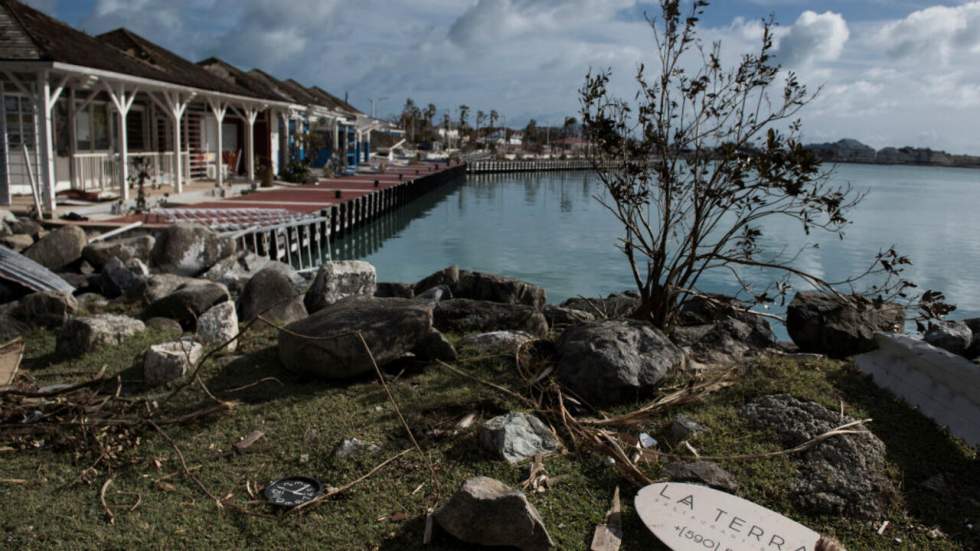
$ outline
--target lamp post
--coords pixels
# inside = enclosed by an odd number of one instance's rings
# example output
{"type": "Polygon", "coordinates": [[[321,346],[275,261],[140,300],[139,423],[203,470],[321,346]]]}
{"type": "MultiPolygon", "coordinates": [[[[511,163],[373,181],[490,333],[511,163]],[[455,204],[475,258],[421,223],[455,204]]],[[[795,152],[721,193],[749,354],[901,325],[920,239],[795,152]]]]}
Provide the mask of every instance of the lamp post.
{"type": "Polygon", "coordinates": [[[371,106],[371,117],[376,119],[377,108],[377,104],[385,101],[389,99],[388,97],[383,97],[379,98],[370,98],[371,106]]]}

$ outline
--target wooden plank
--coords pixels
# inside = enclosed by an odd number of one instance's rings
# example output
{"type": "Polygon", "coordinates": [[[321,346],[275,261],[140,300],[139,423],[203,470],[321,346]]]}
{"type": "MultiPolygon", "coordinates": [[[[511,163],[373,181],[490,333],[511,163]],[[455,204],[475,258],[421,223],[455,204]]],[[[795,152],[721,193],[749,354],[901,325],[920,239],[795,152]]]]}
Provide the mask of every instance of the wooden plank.
{"type": "Polygon", "coordinates": [[[11,341],[0,346],[0,386],[4,386],[11,385],[15,378],[22,360],[25,346],[23,340],[19,337],[11,341]]]}

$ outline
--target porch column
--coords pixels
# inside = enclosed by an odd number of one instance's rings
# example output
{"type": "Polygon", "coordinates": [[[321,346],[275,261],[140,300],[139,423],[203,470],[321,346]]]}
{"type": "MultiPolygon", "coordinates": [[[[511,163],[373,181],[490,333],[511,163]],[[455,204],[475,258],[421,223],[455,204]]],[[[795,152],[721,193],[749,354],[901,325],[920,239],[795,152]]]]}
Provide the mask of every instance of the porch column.
{"type": "Polygon", "coordinates": [[[215,119],[217,128],[216,135],[216,144],[217,148],[216,159],[216,187],[220,188],[224,185],[223,168],[222,125],[227,109],[227,104],[219,100],[208,99],[208,104],[215,119]]]}
{"type": "Polygon", "coordinates": [[[126,203],[129,199],[129,188],[128,151],[126,118],[137,93],[136,89],[127,93],[125,84],[119,83],[115,89],[106,83],[105,87],[117,112],[119,130],[117,148],[120,159],[120,166],[119,170],[121,181],[122,201],[126,203]]]}
{"type": "Polygon", "coordinates": [[[281,112],[280,117],[283,124],[283,145],[282,150],[283,160],[281,168],[280,166],[280,171],[284,170],[289,164],[291,160],[291,149],[289,139],[290,134],[289,123],[292,117],[291,112],[281,112]]]}
{"type": "Polygon", "coordinates": [[[195,94],[191,94],[185,98],[181,93],[168,91],[162,93],[165,103],[159,100],[151,94],[151,99],[166,112],[173,126],[174,156],[174,183],[175,193],[180,194],[183,190],[184,176],[182,142],[182,119],[187,107],[195,94]]]}
{"type": "Polygon", "coordinates": [[[38,76],[38,92],[40,96],[41,135],[40,140],[41,168],[41,184],[43,188],[43,197],[44,205],[54,217],[56,206],[56,184],[55,163],[53,147],[53,136],[52,111],[63,90],[69,77],[64,77],[53,91],[49,81],[49,72],[43,70],[38,76]]]}
{"type": "Polygon", "coordinates": [[[337,166],[346,166],[346,154],[345,150],[341,148],[339,128],[340,126],[340,119],[334,119],[333,128],[333,155],[336,155],[339,162],[337,166]]]}
{"type": "Polygon", "coordinates": [[[9,136],[7,128],[7,121],[5,101],[5,83],[0,79],[0,105],[3,109],[3,113],[0,117],[0,133],[2,133],[2,150],[0,150],[0,155],[2,155],[3,172],[0,176],[0,204],[5,205],[10,205],[12,201],[11,185],[9,167],[10,163],[9,150],[9,136]]]}
{"type": "Polygon", "coordinates": [[[253,106],[246,106],[244,110],[245,120],[247,124],[246,129],[246,159],[248,180],[251,184],[255,184],[255,159],[254,150],[255,146],[254,135],[254,126],[259,113],[259,109],[253,106]]]}
{"type": "Polygon", "coordinates": [[[281,166],[280,157],[282,149],[281,138],[278,121],[280,120],[279,110],[270,110],[267,115],[266,120],[269,128],[270,136],[270,169],[273,175],[278,174],[281,166]]]}

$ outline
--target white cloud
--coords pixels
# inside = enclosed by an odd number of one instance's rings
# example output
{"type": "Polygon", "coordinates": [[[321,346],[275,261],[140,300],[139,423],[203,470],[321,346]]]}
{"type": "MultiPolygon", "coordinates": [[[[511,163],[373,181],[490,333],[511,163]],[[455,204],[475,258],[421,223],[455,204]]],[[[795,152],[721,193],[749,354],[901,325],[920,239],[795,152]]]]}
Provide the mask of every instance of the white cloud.
{"type": "Polygon", "coordinates": [[[885,52],[893,59],[918,61],[925,60],[937,60],[945,64],[949,64],[962,54],[975,54],[980,52],[980,2],[971,2],[958,6],[936,6],[913,12],[903,19],[886,24],[873,36],[872,44],[885,52]]]}
{"type": "Polygon", "coordinates": [[[776,52],[777,58],[780,62],[790,67],[805,65],[815,62],[829,62],[837,60],[841,55],[850,36],[850,32],[847,23],[842,15],[830,11],[820,14],[809,10],[802,13],[795,23],[787,29],[780,29],[778,48],[776,52]]]}

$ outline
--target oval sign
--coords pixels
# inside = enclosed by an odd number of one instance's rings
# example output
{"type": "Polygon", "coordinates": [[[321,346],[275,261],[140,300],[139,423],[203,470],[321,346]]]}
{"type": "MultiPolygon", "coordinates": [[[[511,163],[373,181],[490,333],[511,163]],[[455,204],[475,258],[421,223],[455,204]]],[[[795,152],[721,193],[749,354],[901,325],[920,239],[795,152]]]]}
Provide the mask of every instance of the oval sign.
{"type": "Polygon", "coordinates": [[[659,483],[644,488],[636,495],[635,504],[638,513],[645,525],[666,545],[675,551],[813,551],[821,535],[777,513],[741,498],[700,485],[677,483],[659,483]]]}

